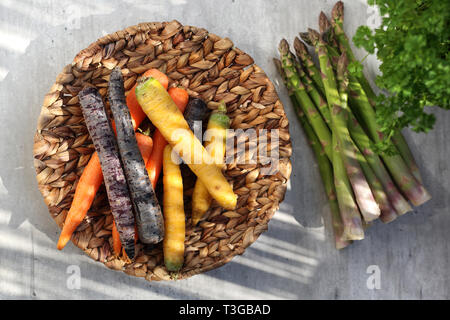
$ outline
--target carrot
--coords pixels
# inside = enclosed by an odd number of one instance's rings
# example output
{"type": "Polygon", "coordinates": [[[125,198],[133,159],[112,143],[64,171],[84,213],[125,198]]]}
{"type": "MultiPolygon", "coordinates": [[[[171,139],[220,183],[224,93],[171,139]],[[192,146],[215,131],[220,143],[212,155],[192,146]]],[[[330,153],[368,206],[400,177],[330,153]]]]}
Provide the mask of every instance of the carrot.
{"type": "Polygon", "coordinates": [[[204,183],[212,197],[225,209],[233,210],[236,206],[237,201],[237,197],[229,183],[223,175],[220,169],[213,163],[213,159],[195,136],[190,129],[183,115],[168,94],[157,80],[151,78],[141,80],[136,89],[136,96],[142,108],[152,122],[158,129],[169,143],[181,157],[199,179],[204,183]],[[196,152],[192,154],[189,150],[195,150],[196,152]]]}
{"type": "MultiPolygon", "coordinates": [[[[103,180],[103,176],[97,152],[94,152],[84,170],[77,185],[71,207],[66,217],[64,226],[57,244],[57,249],[62,250],[67,243],[78,226],[83,220],[87,213],[103,180]]],[[[131,90],[127,98],[127,103],[133,122],[134,130],[136,130],[146,116],[137,102],[135,95],[135,85],[131,90]]],[[[168,85],[168,77],[157,69],[148,69],[143,75],[155,77],[166,89],[168,85]]],[[[116,131],[114,122],[112,120],[112,125],[114,132],[116,131]]]]}
{"type": "MultiPolygon", "coordinates": [[[[142,121],[146,118],[146,114],[143,111],[136,98],[135,90],[137,85],[137,82],[134,87],[130,90],[126,98],[126,103],[130,112],[132,116],[135,129],[135,131],[142,121]]],[[[158,81],[165,89],[167,89],[169,80],[168,77],[157,69],[149,69],[144,73],[142,77],[152,77],[158,81]]]]}
{"type": "Polygon", "coordinates": [[[112,235],[113,249],[116,256],[119,256],[121,251],[122,251],[122,245],[120,240],[120,236],[117,230],[117,228],[114,220],[113,222],[112,231],[112,235]]]}
{"type": "Polygon", "coordinates": [[[74,232],[85,217],[91,205],[100,186],[103,182],[103,175],[101,170],[100,161],[97,152],[93,152],[90,160],[86,166],[78,182],[70,209],[66,217],[65,222],[58,241],[57,246],[58,250],[62,250],[69,240],[74,232]]]}
{"type": "Polygon", "coordinates": [[[165,266],[170,271],[177,271],[182,267],[184,258],[185,223],[185,216],[183,198],[183,186],[181,172],[179,166],[172,161],[172,148],[168,145],[164,148],[163,171],[163,185],[164,191],[163,198],[163,202],[165,225],[165,233],[163,243],[163,250],[165,266]]]}
{"type": "MultiPolygon", "coordinates": [[[[147,163],[152,152],[153,146],[153,142],[152,138],[146,135],[140,133],[136,133],[136,137],[140,152],[145,163],[147,163]]],[[[122,247],[121,244],[118,231],[114,221],[113,220],[112,236],[113,244],[113,248],[116,255],[119,255],[122,247]]],[[[136,232],[135,241],[135,243],[138,237],[136,232]]]]}
{"type": "Polygon", "coordinates": [[[205,102],[198,98],[193,98],[195,99],[190,99],[185,111],[184,116],[191,130],[196,134],[199,129],[201,135],[202,129],[202,123],[206,118],[208,114],[208,108],[205,102]],[[199,128],[195,128],[197,124],[200,124],[199,128]]]}
{"type": "Polygon", "coordinates": [[[136,132],[135,134],[139,149],[141,153],[143,159],[146,164],[149,160],[150,156],[153,151],[153,139],[149,136],[136,132]]]}
{"type": "MultiPolygon", "coordinates": [[[[157,128],[153,135],[154,143],[154,147],[152,153],[148,162],[146,166],[149,177],[152,184],[153,188],[155,188],[160,174],[163,161],[163,155],[164,149],[167,144],[167,142],[161,133],[157,128]]],[[[168,90],[168,93],[180,111],[184,112],[189,100],[189,96],[186,90],[177,87],[173,87],[168,90]]]]}
{"type": "Polygon", "coordinates": [[[86,87],[78,94],[82,111],[88,131],[91,137],[99,158],[104,178],[104,181],[110,206],[124,250],[131,259],[134,258],[135,252],[134,236],[135,236],[134,226],[135,220],[133,212],[132,203],[125,176],[121,163],[114,133],[112,129],[100,94],[97,89],[90,87],[86,87]]]}
{"type": "MultiPolygon", "coordinates": [[[[198,98],[194,98],[189,100],[189,102],[184,113],[184,117],[190,129],[199,140],[202,140],[203,134],[203,122],[206,118],[209,112],[208,108],[206,104],[202,99],[198,98]]],[[[193,153],[196,151],[192,149],[190,152],[193,153]]]]}
{"type": "MultiPolygon", "coordinates": [[[[224,165],[223,160],[225,155],[226,145],[226,132],[230,124],[230,120],[226,113],[226,105],[222,100],[218,108],[213,111],[209,119],[207,129],[207,134],[210,137],[205,137],[205,147],[213,158],[216,164],[220,169],[224,165]]],[[[192,197],[192,217],[193,225],[196,225],[210,207],[211,201],[212,199],[204,184],[199,180],[197,180],[194,189],[192,197]]]]}
{"type": "Polygon", "coordinates": [[[113,116],[116,124],[117,134],[117,144],[120,157],[133,206],[135,220],[141,242],[148,244],[153,244],[162,241],[164,234],[164,224],[161,209],[150,181],[145,167],[145,163],[140,153],[137,142],[129,110],[126,103],[124,84],[121,68],[116,66],[111,73],[108,86],[108,98],[113,116]]]}
{"type": "MultiPolygon", "coordinates": [[[[124,258],[128,258],[128,256],[126,254],[125,250],[122,249],[122,245],[120,241],[120,236],[117,230],[116,223],[115,225],[115,221],[113,221],[112,231],[113,249],[116,256],[119,256],[122,251],[124,258]]],[[[135,226],[135,244],[137,243],[138,237],[138,231],[136,225],[135,226]]]]}
{"type": "MultiPolygon", "coordinates": [[[[79,225],[85,217],[93,201],[98,190],[103,182],[103,175],[97,152],[94,152],[91,157],[90,160],[84,169],[77,185],[71,207],[66,217],[65,222],[58,241],[57,247],[60,251],[64,248],[79,225]]],[[[140,150],[145,162],[147,162],[152,152],[153,142],[151,138],[145,135],[137,133],[136,136],[140,150]]],[[[113,238],[119,235],[112,232],[113,238]]]]}

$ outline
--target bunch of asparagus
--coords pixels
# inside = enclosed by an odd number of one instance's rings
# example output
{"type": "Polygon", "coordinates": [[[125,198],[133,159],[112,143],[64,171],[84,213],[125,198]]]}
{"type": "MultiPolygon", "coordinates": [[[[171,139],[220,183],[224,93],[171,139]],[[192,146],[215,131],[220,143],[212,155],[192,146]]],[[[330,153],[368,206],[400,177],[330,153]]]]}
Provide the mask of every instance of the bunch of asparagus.
{"type": "Polygon", "coordinates": [[[274,59],[277,68],[286,86],[293,106],[316,156],[322,178],[330,204],[336,248],[341,250],[355,240],[364,239],[364,229],[373,221],[379,218],[382,222],[387,223],[412,210],[410,202],[415,206],[420,205],[432,198],[424,187],[417,165],[403,137],[399,131],[390,140],[392,150],[397,150],[392,154],[377,154],[374,150],[374,144],[383,139],[379,126],[375,119],[375,94],[362,72],[357,74],[349,72],[349,63],[358,63],[352,51],[349,40],[343,30],[343,4],[340,0],[333,8],[331,23],[322,11],[319,17],[319,32],[312,29],[300,34],[303,43],[297,36],[294,41],[295,56],[290,50],[288,42],[284,39],[279,44],[280,60],[274,59]],[[319,62],[319,68],[315,65],[306,45],[313,46],[319,62]]]}

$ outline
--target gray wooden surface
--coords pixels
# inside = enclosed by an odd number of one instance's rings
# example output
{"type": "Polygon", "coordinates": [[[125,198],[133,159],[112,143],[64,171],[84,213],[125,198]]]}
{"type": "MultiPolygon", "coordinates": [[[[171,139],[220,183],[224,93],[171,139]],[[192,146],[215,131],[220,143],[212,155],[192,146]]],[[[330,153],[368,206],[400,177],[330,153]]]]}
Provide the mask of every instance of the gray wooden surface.
{"type": "MultiPolygon", "coordinates": [[[[277,55],[277,45],[282,36],[292,41],[294,36],[308,27],[317,28],[317,17],[321,9],[329,13],[334,1],[317,0],[253,1],[234,0],[106,1],[71,0],[56,1],[0,0],[0,298],[44,299],[53,298],[100,299],[104,298],[133,299],[221,298],[226,299],[383,299],[450,299],[450,270],[449,159],[450,113],[435,110],[438,119],[434,130],[427,135],[405,132],[422,171],[426,185],[434,197],[430,202],[388,225],[377,223],[367,232],[366,238],[339,253],[333,247],[329,222],[329,211],[314,159],[289,104],[285,89],[281,87],[271,59],[277,55]],[[37,187],[32,158],[33,137],[43,97],[62,68],[71,61],[76,53],[101,36],[144,21],[163,21],[176,19],[183,23],[207,28],[211,32],[232,38],[235,45],[251,54],[277,86],[281,98],[287,108],[294,151],[292,158],[293,170],[286,198],[265,233],[246,252],[223,267],[183,281],[151,283],[110,270],[91,260],[71,244],[61,252],[55,248],[59,230],[50,217],[37,187]],[[374,265],[380,270],[381,289],[370,290],[367,285],[369,267],[374,265]],[[79,268],[81,276],[80,289],[71,289],[70,281],[73,268],[79,268]]],[[[372,23],[374,17],[363,1],[346,0],[346,29],[351,36],[360,24],[372,23]]],[[[373,78],[378,66],[373,56],[365,61],[367,75],[373,78]]],[[[364,57],[364,52],[357,50],[357,57],[364,57]]]]}

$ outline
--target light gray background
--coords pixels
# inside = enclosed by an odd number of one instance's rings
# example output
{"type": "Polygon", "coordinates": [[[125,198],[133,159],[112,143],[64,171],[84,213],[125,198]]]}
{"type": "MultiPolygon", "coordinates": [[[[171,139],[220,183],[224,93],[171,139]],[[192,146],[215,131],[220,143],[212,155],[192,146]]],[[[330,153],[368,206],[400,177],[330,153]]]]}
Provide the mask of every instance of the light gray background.
{"type": "MultiPolygon", "coordinates": [[[[298,32],[310,27],[317,28],[317,17],[321,9],[329,14],[334,1],[316,0],[256,1],[230,0],[110,1],[66,0],[60,1],[0,0],[0,298],[42,299],[53,298],[101,299],[106,298],[131,299],[207,298],[238,299],[375,299],[450,298],[450,275],[449,156],[450,114],[436,110],[437,122],[434,130],[427,135],[405,132],[421,169],[427,186],[434,197],[430,202],[388,225],[377,223],[368,230],[366,239],[340,252],[334,250],[328,220],[329,211],[314,159],[291,108],[284,88],[278,86],[278,77],[272,63],[272,57],[277,56],[277,45],[282,36],[291,42],[298,32]],[[218,35],[230,37],[239,48],[248,52],[276,84],[291,123],[290,128],[294,150],[292,175],[286,198],[265,233],[244,253],[222,268],[183,281],[151,283],[110,270],[93,261],[71,244],[61,252],[55,249],[59,231],[48,213],[37,187],[32,158],[33,138],[42,100],[61,69],[72,60],[75,54],[103,35],[144,21],[163,21],[177,19],[182,23],[203,27],[218,35]],[[80,290],[69,290],[66,285],[68,277],[67,268],[72,265],[79,266],[82,278],[80,290]],[[377,264],[381,273],[381,290],[369,290],[366,285],[368,277],[367,268],[377,264]]],[[[367,8],[364,0],[346,0],[346,31],[352,36],[358,25],[374,22],[374,13],[367,8]]],[[[378,68],[374,56],[365,61],[365,71],[372,79],[378,68]]],[[[365,53],[359,50],[355,52],[361,59],[365,53]]]]}

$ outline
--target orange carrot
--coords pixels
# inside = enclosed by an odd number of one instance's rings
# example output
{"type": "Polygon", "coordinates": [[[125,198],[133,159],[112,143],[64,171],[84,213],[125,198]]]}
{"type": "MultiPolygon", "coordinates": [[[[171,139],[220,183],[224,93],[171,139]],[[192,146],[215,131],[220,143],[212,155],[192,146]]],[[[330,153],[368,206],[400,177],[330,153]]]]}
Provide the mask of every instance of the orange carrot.
{"type": "MultiPolygon", "coordinates": [[[[124,258],[128,258],[127,254],[126,254],[125,250],[122,249],[122,245],[121,243],[119,234],[116,226],[115,221],[113,221],[112,232],[113,249],[116,256],[119,256],[121,251],[124,257],[124,258]]],[[[135,224],[135,245],[139,237],[138,234],[137,227],[135,224]]]]}
{"type": "Polygon", "coordinates": [[[92,203],[99,188],[103,181],[103,175],[101,170],[100,161],[97,153],[94,151],[89,162],[84,169],[83,173],[80,178],[77,185],[71,207],[66,217],[64,225],[57,246],[60,251],[65,246],[70,239],[73,233],[83,220],[92,203]]]}
{"type": "Polygon", "coordinates": [[[114,252],[118,257],[122,249],[122,245],[121,243],[119,234],[116,226],[115,221],[113,221],[112,232],[112,236],[113,248],[114,252]]]}
{"type": "MultiPolygon", "coordinates": [[[[63,229],[59,238],[57,246],[59,250],[63,249],[78,226],[82,221],[86,215],[103,180],[103,176],[98,155],[94,152],[84,170],[81,176],[76,189],[71,207],[66,217],[63,229]]],[[[131,117],[133,121],[135,131],[141,123],[147,117],[136,100],[135,91],[136,84],[131,90],[126,101],[129,108],[131,117]]],[[[152,77],[158,80],[164,88],[168,88],[168,77],[157,69],[150,69],[143,74],[147,77],[152,77]]],[[[115,126],[113,121],[112,126],[115,133],[115,126]]]]}
{"type": "Polygon", "coordinates": [[[140,151],[144,161],[144,163],[147,163],[153,150],[153,139],[149,136],[136,132],[136,138],[138,145],[140,151]]]}
{"type": "MultiPolygon", "coordinates": [[[[154,147],[149,160],[146,166],[150,180],[152,184],[153,188],[155,188],[161,171],[163,160],[164,149],[167,144],[167,142],[162,135],[158,129],[156,129],[153,136],[154,147]]],[[[181,88],[173,87],[168,90],[170,96],[181,112],[184,112],[189,99],[189,96],[186,90],[181,88]]]]}

